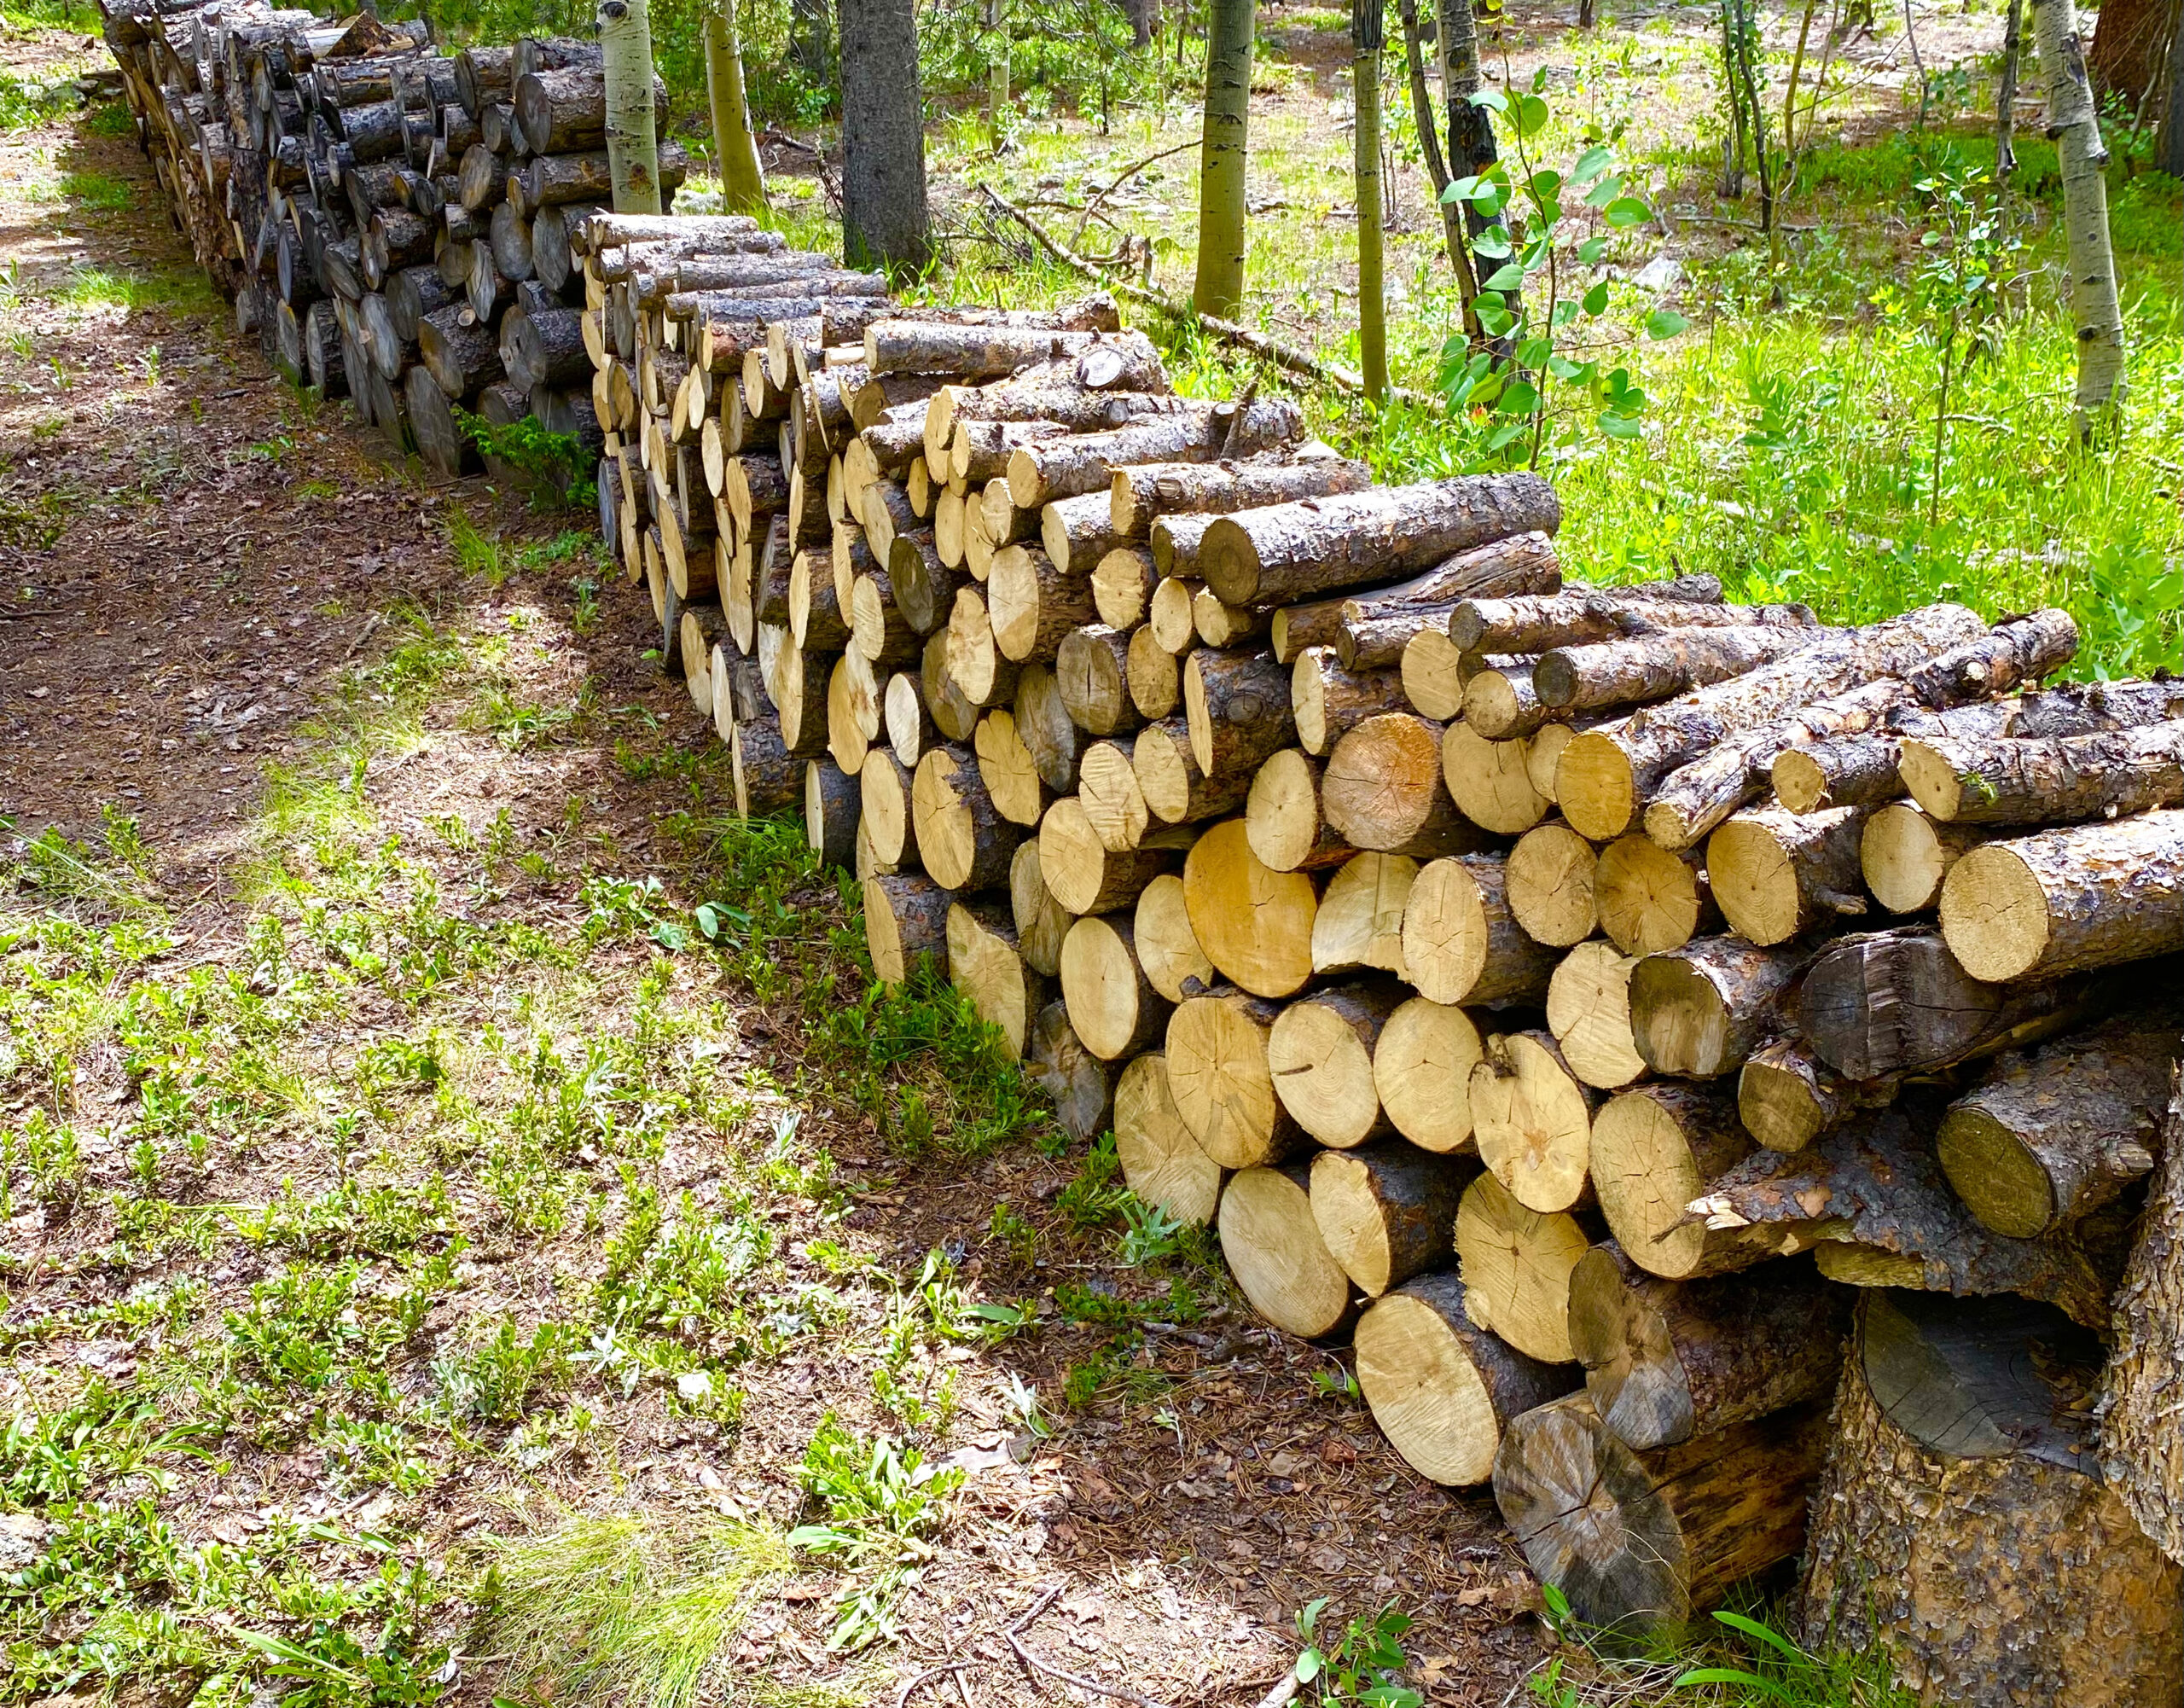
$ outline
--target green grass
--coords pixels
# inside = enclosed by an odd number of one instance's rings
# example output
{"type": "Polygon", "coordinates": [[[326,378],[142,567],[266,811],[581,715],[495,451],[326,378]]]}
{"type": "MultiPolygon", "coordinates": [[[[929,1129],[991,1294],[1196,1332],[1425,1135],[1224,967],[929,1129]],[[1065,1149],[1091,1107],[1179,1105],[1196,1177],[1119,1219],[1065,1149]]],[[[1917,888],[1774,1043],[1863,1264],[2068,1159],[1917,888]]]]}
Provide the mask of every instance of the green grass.
{"type": "Polygon", "coordinates": [[[117,311],[130,313],[160,311],[186,314],[216,314],[224,305],[203,275],[195,270],[165,269],[148,273],[105,268],[76,266],[49,293],[59,306],[80,311],[117,311]]]}

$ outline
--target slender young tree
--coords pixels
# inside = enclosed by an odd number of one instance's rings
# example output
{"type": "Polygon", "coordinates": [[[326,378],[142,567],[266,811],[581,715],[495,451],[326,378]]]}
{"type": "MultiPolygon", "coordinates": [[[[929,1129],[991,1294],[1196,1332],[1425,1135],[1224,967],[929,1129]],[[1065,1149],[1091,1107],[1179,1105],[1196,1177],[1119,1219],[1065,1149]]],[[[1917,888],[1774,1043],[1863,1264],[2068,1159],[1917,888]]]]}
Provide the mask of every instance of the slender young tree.
{"type": "Polygon", "coordinates": [[[1362,370],[1367,397],[1376,404],[1385,398],[1387,385],[1380,152],[1382,128],[1380,78],[1384,31],[1383,0],[1353,0],[1353,78],[1355,92],[1355,169],[1358,231],[1359,317],[1362,370]]]}
{"type": "Polygon", "coordinates": [[[843,149],[843,212],[845,254],[856,264],[883,266],[894,274],[916,274],[932,260],[913,0],[842,0],[839,6],[843,149]]]}
{"type": "MultiPolygon", "coordinates": [[[[1477,28],[1471,0],[1441,0],[1439,16],[1439,49],[1448,121],[1448,169],[1453,179],[1478,176],[1496,162],[1498,155],[1490,113],[1470,100],[1483,86],[1477,28]]],[[[1493,221],[1467,202],[1467,208],[1474,235],[1493,221]]]]}
{"type": "Polygon", "coordinates": [[[735,0],[719,0],[703,19],[703,36],[710,109],[725,207],[729,211],[753,214],[765,212],[767,202],[763,172],[748,114],[735,0]]]}
{"type": "Polygon", "coordinates": [[[985,0],[985,20],[989,53],[985,117],[990,150],[999,154],[1006,140],[1007,117],[1011,98],[1012,51],[1008,0],[985,0]]]}
{"type": "Polygon", "coordinates": [[[653,61],[647,0],[601,0],[595,14],[602,53],[606,107],[606,137],[613,207],[616,212],[659,214],[663,210],[659,176],[655,124],[653,61]]]}
{"type": "Polygon", "coordinates": [[[1997,95],[1995,130],[1996,148],[1995,179],[2006,188],[2018,165],[2014,151],[2014,109],[2017,97],[2022,46],[2022,18],[2024,0],[2007,0],[2003,59],[1997,95]]]}
{"type": "Polygon", "coordinates": [[[1249,101],[1255,16],[1254,0],[1210,0],[1207,19],[1208,48],[1202,139],[1199,245],[1193,301],[1199,313],[1233,317],[1242,302],[1247,243],[1246,168],[1248,151],[1249,101]]]}
{"type": "Polygon", "coordinates": [[[2073,0],[2031,0],[2036,49],[2048,83],[2048,134],[2057,141],[2064,194],[2067,256],[2072,282],[2071,308],[2078,353],[2076,402],[2080,436],[2091,438],[2111,418],[2124,399],[2126,346],[2113,262],[2103,169],[2106,159],[2077,32],[2073,0]]]}
{"type": "Polygon", "coordinates": [[[2161,149],[2158,164],[2163,171],[2179,179],[2184,179],[2184,0],[2175,6],[2175,24],[2167,61],[2167,96],[2160,139],[2161,149]]]}

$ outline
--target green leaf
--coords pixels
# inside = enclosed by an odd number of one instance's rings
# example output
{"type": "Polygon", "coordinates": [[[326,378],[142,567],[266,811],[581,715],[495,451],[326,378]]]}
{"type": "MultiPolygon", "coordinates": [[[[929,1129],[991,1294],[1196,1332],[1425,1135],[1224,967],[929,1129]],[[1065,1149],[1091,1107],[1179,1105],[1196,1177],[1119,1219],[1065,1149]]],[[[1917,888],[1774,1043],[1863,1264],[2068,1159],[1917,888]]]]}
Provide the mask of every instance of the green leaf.
{"type": "Polygon", "coordinates": [[[1674,311],[1658,308],[1647,316],[1646,328],[1649,336],[1657,340],[1672,338],[1686,329],[1689,324],[1687,319],[1674,311]]]}
{"type": "Polygon", "coordinates": [[[1506,229],[1498,223],[1488,227],[1473,238],[1472,246],[1476,254],[1491,259],[1507,258],[1512,252],[1512,246],[1506,229]]]}
{"type": "Polygon", "coordinates": [[[1543,365],[1552,351],[1551,340],[1541,336],[1531,336],[1519,341],[1513,353],[1516,363],[1520,369],[1533,369],[1543,365]]]}
{"type": "Polygon", "coordinates": [[[1550,200],[1557,195],[1564,182],[1562,176],[1551,169],[1543,168],[1535,172],[1526,180],[1525,188],[1535,199],[1542,202],[1550,200]]]}
{"type": "Polygon", "coordinates": [[[1475,301],[1474,307],[1483,329],[1490,336],[1505,337],[1516,323],[1515,317],[1506,310],[1498,295],[1483,292],[1475,301]]]}
{"type": "Polygon", "coordinates": [[[1506,388],[1496,404],[1497,412],[1504,414],[1520,414],[1529,415],[1537,406],[1539,396],[1536,387],[1529,381],[1518,380],[1506,388]]]}
{"type": "Polygon", "coordinates": [[[1607,283],[1604,281],[1595,284],[1586,292],[1582,299],[1583,311],[1590,316],[1599,316],[1606,311],[1609,299],[1609,288],[1607,283]]]}
{"type": "Polygon", "coordinates": [[[1504,448],[1525,432],[1528,425],[1527,420],[1521,419],[1507,423],[1495,430],[1487,441],[1486,449],[1490,451],[1497,451],[1504,448]]]}
{"type": "Polygon", "coordinates": [[[1758,1692],[1770,1699],[1787,1704],[1796,1699],[1778,1684],[1757,1675],[1733,1668],[1701,1668],[1685,1671],[1674,1681],[1671,1688],[1679,1689],[1699,1684],[1728,1684],[1758,1692]]]}
{"type": "Polygon", "coordinates": [[[1643,427],[1636,419],[1611,412],[1602,412],[1599,418],[1599,424],[1603,433],[1612,438],[1628,440],[1641,438],[1643,427]]]}
{"type": "Polygon", "coordinates": [[[1525,281],[1526,269],[1515,262],[1503,265],[1483,282],[1482,289],[1505,292],[1521,289],[1525,281]]]}
{"type": "Polygon", "coordinates": [[[1603,145],[1596,145],[1585,150],[1572,165],[1569,177],[1571,183],[1581,184],[1585,183],[1598,177],[1612,162],[1613,157],[1612,149],[1603,145]]]}
{"type": "Polygon", "coordinates": [[[1558,380],[1571,384],[1589,383],[1594,364],[1591,363],[1580,363],[1558,354],[1549,357],[1545,364],[1546,369],[1558,380]]]}
{"type": "Polygon", "coordinates": [[[1557,330],[1565,327],[1575,320],[1579,311],[1579,305],[1574,301],[1565,299],[1555,305],[1551,325],[1557,330]]]}
{"type": "Polygon", "coordinates": [[[1587,266],[1597,265],[1605,253],[1607,240],[1596,236],[1588,239],[1578,247],[1577,256],[1581,264],[1587,266]]]}
{"type": "Polygon", "coordinates": [[[1603,216],[1609,225],[1618,229],[1628,229],[1642,224],[1651,217],[1650,211],[1644,202],[1634,197],[1619,197],[1609,203],[1603,211],[1603,216]]]}
{"type": "Polygon", "coordinates": [[[1589,189],[1584,198],[1585,205],[1596,208],[1605,206],[1620,195],[1623,185],[1623,179],[1620,174],[1612,174],[1602,178],[1589,189]]]}
{"type": "Polygon", "coordinates": [[[1299,1684],[1309,1683],[1319,1675],[1323,1664],[1323,1657],[1316,1648],[1307,1648],[1299,1656],[1293,1668],[1294,1676],[1299,1684]]]}
{"type": "Polygon", "coordinates": [[[1748,1637],[1768,1644],[1798,1666],[1810,1667],[1811,1659],[1785,1636],[1763,1624],[1734,1612],[1718,1611],[1712,1615],[1717,1621],[1748,1637]]]}
{"type": "Polygon", "coordinates": [[[1506,113],[1508,109],[1508,102],[1502,91],[1490,89],[1478,91],[1467,97],[1473,106],[1493,112],[1506,113]]]}
{"type": "Polygon", "coordinates": [[[1549,113],[1547,102],[1536,95],[1525,94],[1518,97],[1513,119],[1515,128],[1519,137],[1530,137],[1543,128],[1548,121],[1549,113]]]}

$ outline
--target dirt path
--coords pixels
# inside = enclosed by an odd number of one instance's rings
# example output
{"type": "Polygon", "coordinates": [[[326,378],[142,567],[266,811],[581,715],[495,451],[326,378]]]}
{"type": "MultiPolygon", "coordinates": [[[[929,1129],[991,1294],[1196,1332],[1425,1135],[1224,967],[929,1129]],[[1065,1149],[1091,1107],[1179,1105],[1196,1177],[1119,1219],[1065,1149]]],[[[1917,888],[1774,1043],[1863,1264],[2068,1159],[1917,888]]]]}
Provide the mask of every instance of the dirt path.
{"type": "MultiPolygon", "coordinates": [[[[819,1555],[772,1567],[743,1603],[722,1664],[759,1701],[893,1702],[904,1681],[956,1661],[969,1708],[1031,1693],[1003,1626],[1039,1608],[1026,1643],[1056,1667],[1177,1705],[1255,1703],[1294,1655],[1296,1611],[1330,1595],[1329,1623],[1398,1604],[1414,1617],[1409,1681],[1436,1703],[1497,1701],[1540,1652],[1531,1589],[1484,1494],[1455,1497],[1411,1476],[1341,1388],[1340,1360],[1258,1329],[1204,1258],[1121,1259],[1111,1185],[1021,1139],[967,1159],[913,1130],[967,1095],[928,1060],[825,1023],[855,992],[832,883],[769,879],[720,824],[726,768],[683,694],[642,662],[649,613],[633,589],[596,585],[578,517],[537,517],[474,481],[428,488],[339,406],[315,407],[271,376],[195,278],[131,141],[97,113],[0,134],[0,253],[15,257],[0,323],[0,805],[23,838],[55,828],[78,852],[25,855],[0,932],[0,1255],[9,1264],[0,1407],[97,1430],[148,1415],[207,1449],[170,1455],[163,1484],[121,1453],[84,1490],[143,1500],[168,1538],[112,1580],[153,1585],[183,1635],[140,1654],[110,1635],[129,1598],[94,1571],[0,1632],[39,1658],[0,1700],[58,1688],[92,1644],[146,1704],[219,1665],[252,1666],[229,1628],[263,1630],[342,1657],[331,1630],[395,1631],[449,1700],[566,1699],[581,1656],[513,1652],[479,1585],[499,1542],[611,1522],[667,1538],[724,1519],[778,1535],[830,1509],[810,1467],[829,1428],[915,1448],[967,1478],[945,1526],[916,1538],[888,1643],[829,1652],[868,1567],[819,1555]],[[762,893],[781,917],[775,947],[718,960],[688,944],[688,904],[706,896],[757,909],[762,893]],[[732,1294],[664,1277],[700,1207],[708,1239],[746,1229],[765,1254],[732,1294]],[[308,1282],[356,1301],[276,1361],[262,1342],[308,1282]],[[1023,1310],[1028,1333],[970,1334],[945,1313],[976,1298],[1023,1310]],[[376,1538],[438,1589],[375,1591],[376,1538]],[[78,859],[135,868],[143,894],[69,880],[78,859]],[[150,939],[102,961],[78,932],[131,923],[150,939]],[[399,1331],[373,1327],[406,1286],[399,1331]]],[[[67,1534],[61,1502],[0,1453],[0,1506],[67,1534]]],[[[54,63],[47,38],[9,45],[13,67],[54,63]]]]}

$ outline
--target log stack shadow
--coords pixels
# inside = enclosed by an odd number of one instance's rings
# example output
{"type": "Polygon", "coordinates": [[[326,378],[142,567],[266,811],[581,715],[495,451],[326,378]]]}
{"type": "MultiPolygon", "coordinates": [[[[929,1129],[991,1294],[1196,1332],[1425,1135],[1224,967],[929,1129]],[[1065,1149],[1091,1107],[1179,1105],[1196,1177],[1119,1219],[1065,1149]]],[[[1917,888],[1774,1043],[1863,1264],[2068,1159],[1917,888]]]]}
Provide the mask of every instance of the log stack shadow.
{"type": "Polygon", "coordinates": [[[440,55],[408,31],[208,8],[111,14],[107,31],[176,215],[285,370],[338,389],[450,473],[468,455],[442,413],[569,423],[595,453],[602,531],[627,579],[646,584],[664,660],[729,749],[739,812],[802,813],[812,849],[857,874],[876,975],[951,979],[1087,1141],[1110,1129],[1131,1188],[1177,1221],[1211,1224],[1245,1297],[1278,1328],[1354,1347],[1360,1387],[1390,1439],[1425,1478],[1492,1488],[1535,1570],[1587,1624],[1629,1635],[1690,1618],[1742,1579],[1804,1555],[1793,1614],[1813,1641],[1886,1648],[1916,1688],[1947,1700],[2176,1703],[2184,1663],[2184,1185],[2170,1088],[2184,1023],[2184,684],[2155,681],[2042,688],[2078,645],[2062,611],[1987,620],[1950,603],[1843,628],[1798,605],[1740,605],[1705,576],[1594,587],[1564,564],[1555,491],[1525,471],[1388,485],[1307,436],[1288,400],[1185,398],[1105,296],[1041,312],[917,306],[739,218],[620,218],[597,206],[595,61],[582,43],[440,55]]]}

